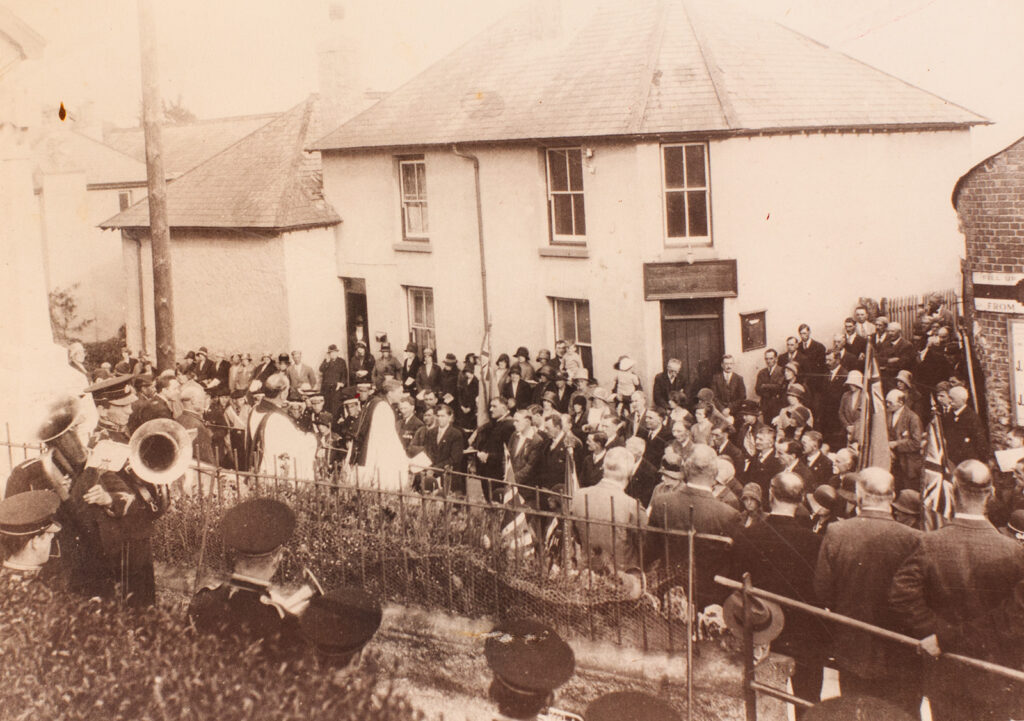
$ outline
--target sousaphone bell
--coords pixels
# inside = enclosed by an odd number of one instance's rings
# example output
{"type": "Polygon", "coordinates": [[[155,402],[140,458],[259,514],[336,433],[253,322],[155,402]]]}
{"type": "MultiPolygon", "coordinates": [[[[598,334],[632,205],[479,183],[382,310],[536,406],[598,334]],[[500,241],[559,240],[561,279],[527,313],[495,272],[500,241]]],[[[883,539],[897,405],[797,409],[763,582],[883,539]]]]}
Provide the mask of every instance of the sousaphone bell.
{"type": "Polygon", "coordinates": [[[133,473],[147,483],[160,486],[169,484],[182,476],[192,460],[192,438],[186,429],[178,422],[168,419],[155,419],[142,424],[132,435],[129,441],[128,462],[133,473]]]}

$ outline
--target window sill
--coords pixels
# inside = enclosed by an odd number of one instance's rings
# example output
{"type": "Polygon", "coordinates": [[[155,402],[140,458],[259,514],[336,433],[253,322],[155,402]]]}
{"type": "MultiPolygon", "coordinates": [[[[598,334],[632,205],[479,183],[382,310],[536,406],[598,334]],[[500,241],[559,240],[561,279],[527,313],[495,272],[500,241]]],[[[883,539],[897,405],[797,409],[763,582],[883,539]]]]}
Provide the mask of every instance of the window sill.
{"type": "Polygon", "coordinates": [[[547,246],[538,249],[539,255],[543,257],[570,258],[575,258],[584,259],[589,258],[589,252],[586,247],[572,246],[547,246]]]}
{"type": "Polygon", "coordinates": [[[402,252],[425,253],[432,253],[432,248],[430,242],[398,242],[393,244],[393,250],[402,252]]]}

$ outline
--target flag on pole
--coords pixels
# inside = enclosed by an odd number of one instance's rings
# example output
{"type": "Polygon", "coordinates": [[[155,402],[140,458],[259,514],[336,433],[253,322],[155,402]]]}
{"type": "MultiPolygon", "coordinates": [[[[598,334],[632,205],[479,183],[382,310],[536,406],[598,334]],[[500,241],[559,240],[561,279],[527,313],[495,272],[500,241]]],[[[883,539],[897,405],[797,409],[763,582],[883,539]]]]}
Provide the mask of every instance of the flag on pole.
{"type": "Polygon", "coordinates": [[[505,451],[505,474],[504,478],[505,488],[503,492],[501,501],[505,509],[502,517],[500,534],[501,542],[509,554],[517,555],[521,558],[529,558],[533,556],[535,551],[534,546],[536,538],[524,511],[526,505],[515,483],[515,476],[507,447],[505,451]]]}
{"type": "Polygon", "coordinates": [[[486,329],[482,339],[479,357],[479,390],[477,396],[477,423],[478,427],[486,423],[490,419],[488,410],[491,397],[496,396],[496,391],[492,387],[492,377],[489,348],[489,329],[486,329]]]}
{"type": "Polygon", "coordinates": [[[933,416],[928,428],[926,452],[924,462],[922,502],[924,526],[926,530],[934,530],[942,526],[952,518],[954,510],[950,465],[946,454],[944,436],[941,425],[940,415],[933,396],[933,416]]]}
{"type": "Polygon", "coordinates": [[[877,467],[889,471],[891,467],[891,456],[889,445],[886,410],[881,381],[873,342],[869,337],[865,354],[864,382],[861,397],[860,468],[877,467]]]}

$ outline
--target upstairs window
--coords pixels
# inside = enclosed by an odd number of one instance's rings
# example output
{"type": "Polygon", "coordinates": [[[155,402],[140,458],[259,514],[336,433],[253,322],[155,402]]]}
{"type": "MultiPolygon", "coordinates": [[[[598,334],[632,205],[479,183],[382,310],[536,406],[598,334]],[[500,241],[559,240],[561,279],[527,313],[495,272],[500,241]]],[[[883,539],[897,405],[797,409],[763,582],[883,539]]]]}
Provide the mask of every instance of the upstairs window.
{"type": "Polygon", "coordinates": [[[550,231],[552,242],[584,243],[586,234],[583,185],[583,160],[581,148],[547,149],[548,199],[550,231]]]}
{"type": "Polygon", "coordinates": [[[434,303],[433,292],[432,288],[416,287],[407,287],[408,314],[410,334],[410,340],[416,343],[420,349],[436,349],[436,330],[434,316],[434,303]]]}
{"type": "Polygon", "coordinates": [[[702,143],[663,145],[663,171],[666,235],[667,243],[711,243],[710,222],[707,147],[702,143]]]}
{"type": "Polygon", "coordinates": [[[429,233],[425,171],[425,161],[422,155],[399,160],[399,168],[401,191],[401,201],[403,240],[420,241],[429,240],[429,233]]]}

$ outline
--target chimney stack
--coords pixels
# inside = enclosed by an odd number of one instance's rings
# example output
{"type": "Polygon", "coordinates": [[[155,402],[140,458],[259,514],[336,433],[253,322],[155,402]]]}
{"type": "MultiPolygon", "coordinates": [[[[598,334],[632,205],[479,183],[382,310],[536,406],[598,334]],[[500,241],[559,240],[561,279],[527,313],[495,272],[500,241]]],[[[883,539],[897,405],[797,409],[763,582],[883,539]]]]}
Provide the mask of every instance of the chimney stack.
{"type": "Polygon", "coordinates": [[[325,132],[331,132],[366,106],[363,96],[359,63],[360,55],[359,40],[345,22],[346,13],[343,3],[333,2],[329,4],[325,35],[318,48],[318,76],[320,91],[321,122],[325,132]]]}

